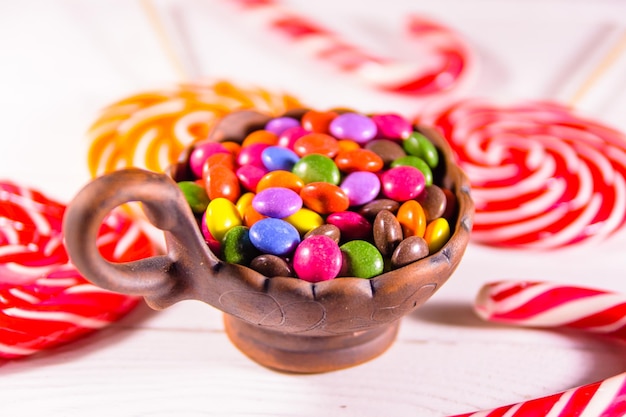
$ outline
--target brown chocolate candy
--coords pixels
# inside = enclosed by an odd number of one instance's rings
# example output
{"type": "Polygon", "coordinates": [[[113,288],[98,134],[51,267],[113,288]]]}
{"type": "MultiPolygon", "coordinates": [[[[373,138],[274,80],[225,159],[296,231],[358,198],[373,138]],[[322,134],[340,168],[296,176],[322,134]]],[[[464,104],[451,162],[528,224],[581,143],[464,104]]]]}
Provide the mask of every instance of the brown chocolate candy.
{"type": "Polygon", "coordinates": [[[446,195],[442,189],[435,185],[430,185],[425,188],[416,199],[423,208],[427,222],[430,222],[435,219],[443,216],[447,205],[447,199],[446,195]]]}
{"type": "Polygon", "coordinates": [[[250,263],[250,267],[256,271],[267,277],[275,277],[279,276],[286,277],[290,277],[294,276],[293,270],[289,264],[284,259],[272,254],[263,254],[254,258],[250,263]]]}
{"type": "Polygon", "coordinates": [[[402,147],[398,142],[386,139],[376,139],[369,142],[365,145],[365,149],[367,149],[377,154],[383,161],[386,167],[390,164],[395,160],[402,157],[406,156],[406,153],[402,147]]]}
{"type": "Polygon", "coordinates": [[[218,142],[221,141],[233,141],[239,143],[243,141],[247,135],[256,130],[262,129],[271,118],[270,116],[251,110],[240,110],[242,111],[232,112],[226,115],[218,121],[211,131],[209,136],[209,140],[218,142]]]}
{"type": "Polygon", "coordinates": [[[370,202],[364,205],[358,212],[365,217],[370,220],[374,219],[381,210],[387,210],[393,213],[397,212],[400,206],[400,202],[390,199],[378,199],[370,202]]]}
{"type": "Polygon", "coordinates": [[[400,242],[393,252],[391,259],[391,264],[393,270],[410,264],[429,255],[428,243],[422,238],[418,236],[410,236],[400,242]]]}
{"type": "Polygon", "coordinates": [[[337,226],[330,224],[324,224],[317,227],[306,233],[304,237],[305,239],[311,236],[318,235],[322,235],[326,236],[330,238],[337,243],[339,243],[341,236],[340,230],[337,226]]]}
{"type": "Polygon", "coordinates": [[[392,254],[399,243],[402,241],[403,237],[402,227],[394,214],[387,210],[381,210],[376,216],[373,225],[373,233],[375,245],[382,255],[386,257],[392,254]]]}

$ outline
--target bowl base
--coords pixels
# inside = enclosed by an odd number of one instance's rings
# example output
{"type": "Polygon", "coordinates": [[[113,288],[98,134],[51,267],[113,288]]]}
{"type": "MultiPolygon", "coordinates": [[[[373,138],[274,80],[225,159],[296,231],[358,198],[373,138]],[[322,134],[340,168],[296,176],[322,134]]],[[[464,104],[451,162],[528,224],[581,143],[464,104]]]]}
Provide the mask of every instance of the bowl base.
{"type": "Polygon", "coordinates": [[[271,369],[291,373],[319,373],[337,370],[357,365],[372,359],[383,353],[395,340],[399,326],[399,320],[371,329],[336,335],[312,336],[302,334],[284,333],[249,323],[225,313],[224,318],[225,330],[232,343],[242,352],[256,362],[271,369]]]}

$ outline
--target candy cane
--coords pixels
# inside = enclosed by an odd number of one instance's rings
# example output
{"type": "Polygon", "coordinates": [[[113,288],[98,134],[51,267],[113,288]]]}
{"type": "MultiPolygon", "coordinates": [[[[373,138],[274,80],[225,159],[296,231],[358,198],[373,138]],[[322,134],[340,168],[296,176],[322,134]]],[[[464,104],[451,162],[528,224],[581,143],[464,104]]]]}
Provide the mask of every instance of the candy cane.
{"type": "Polygon", "coordinates": [[[213,83],[184,84],[168,89],[140,93],[123,99],[106,107],[88,130],[87,137],[90,144],[88,163],[92,177],[124,167],[135,166],[157,171],[164,171],[166,167],[174,163],[184,148],[191,143],[205,138],[211,128],[218,119],[231,111],[239,109],[255,109],[272,114],[281,114],[290,109],[302,106],[296,99],[288,95],[274,93],[258,88],[241,88],[223,80],[213,83]]]}
{"type": "Polygon", "coordinates": [[[442,108],[431,108],[418,117],[418,122],[438,127],[453,148],[460,166],[470,178],[476,207],[473,235],[475,241],[495,245],[532,248],[554,248],[592,239],[602,239],[616,232],[626,221],[626,135],[600,123],[577,114],[571,109],[555,103],[531,102],[505,107],[477,100],[463,100],[442,108]]]}
{"type": "Polygon", "coordinates": [[[415,55],[401,60],[394,60],[377,56],[357,46],[345,41],[341,37],[305,16],[292,11],[273,0],[236,0],[228,3],[236,3],[251,23],[262,29],[276,32],[289,40],[294,51],[300,52],[310,58],[323,61],[339,70],[350,74],[375,87],[392,92],[426,96],[444,93],[466,84],[474,66],[474,60],[469,48],[461,37],[448,28],[431,20],[416,16],[411,16],[408,26],[408,35],[417,45],[415,55]]]}
{"type": "MultiPolygon", "coordinates": [[[[17,358],[27,356],[72,340],[106,326],[119,319],[137,305],[138,298],[114,293],[99,288],[91,284],[80,275],[69,261],[62,240],[61,227],[65,206],[46,197],[39,192],[10,182],[0,182],[0,358],[17,358]]],[[[152,244],[133,221],[118,213],[109,216],[103,225],[97,242],[103,256],[113,261],[125,261],[142,258],[153,254],[152,244]]]]}
{"type": "MultiPolygon", "coordinates": [[[[476,299],[475,308],[477,314],[485,320],[532,327],[561,327],[577,329],[606,335],[626,341],[626,296],[609,292],[566,285],[536,282],[511,282],[487,283],[480,291],[476,299]]],[[[610,378],[552,395],[490,410],[464,414],[455,417],[567,417],[571,416],[586,417],[621,417],[626,415],[626,372],[610,378]]]]}

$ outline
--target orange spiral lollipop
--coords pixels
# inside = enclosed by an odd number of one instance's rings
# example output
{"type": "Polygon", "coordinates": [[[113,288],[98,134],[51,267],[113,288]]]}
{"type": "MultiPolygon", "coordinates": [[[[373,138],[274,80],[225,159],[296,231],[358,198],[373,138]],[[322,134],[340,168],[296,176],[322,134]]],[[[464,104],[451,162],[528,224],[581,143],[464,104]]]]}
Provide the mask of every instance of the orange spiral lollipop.
{"type": "Polygon", "coordinates": [[[90,145],[88,157],[88,165],[92,176],[131,166],[141,167],[156,171],[162,171],[175,160],[183,149],[191,143],[204,138],[217,119],[233,110],[242,109],[255,109],[273,114],[280,114],[292,108],[301,106],[298,100],[288,95],[274,93],[258,88],[242,88],[225,81],[220,81],[210,84],[182,84],[171,89],[139,93],[121,100],[106,107],[89,129],[87,135],[90,145]]]}

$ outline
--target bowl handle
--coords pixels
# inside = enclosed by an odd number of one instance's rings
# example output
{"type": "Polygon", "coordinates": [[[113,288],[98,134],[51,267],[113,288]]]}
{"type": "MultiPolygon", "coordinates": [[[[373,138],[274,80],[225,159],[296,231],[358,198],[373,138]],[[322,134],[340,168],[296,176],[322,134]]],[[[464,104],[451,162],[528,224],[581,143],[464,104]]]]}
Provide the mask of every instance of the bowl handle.
{"type": "Polygon", "coordinates": [[[108,174],[92,181],[78,193],[66,210],[63,227],[66,247],[71,261],[84,276],[98,286],[114,291],[132,295],[142,295],[153,308],[161,309],[187,297],[189,278],[184,273],[190,269],[185,264],[194,260],[202,259],[214,268],[220,262],[207,248],[190,208],[177,184],[166,175],[137,169],[125,169],[108,174]],[[102,258],[96,243],[99,229],[106,215],[119,205],[139,200],[149,221],[164,232],[168,248],[166,254],[124,263],[112,263],[102,258]]]}

